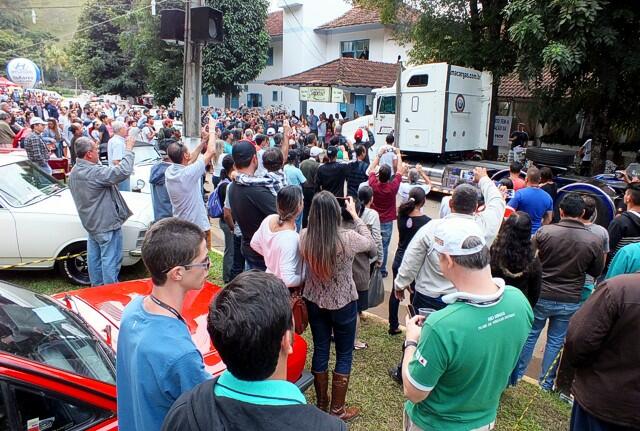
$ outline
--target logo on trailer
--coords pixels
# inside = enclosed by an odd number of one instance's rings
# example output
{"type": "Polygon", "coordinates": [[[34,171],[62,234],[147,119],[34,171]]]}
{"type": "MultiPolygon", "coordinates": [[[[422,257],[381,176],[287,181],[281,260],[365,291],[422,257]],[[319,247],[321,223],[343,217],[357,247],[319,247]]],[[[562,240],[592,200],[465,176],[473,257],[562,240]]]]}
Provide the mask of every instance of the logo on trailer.
{"type": "Polygon", "coordinates": [[[455,107],[457,112],[463,112],[465,107],[465,100],[463,95],[462,94],[458,94],[455,100],[455,107]]]}

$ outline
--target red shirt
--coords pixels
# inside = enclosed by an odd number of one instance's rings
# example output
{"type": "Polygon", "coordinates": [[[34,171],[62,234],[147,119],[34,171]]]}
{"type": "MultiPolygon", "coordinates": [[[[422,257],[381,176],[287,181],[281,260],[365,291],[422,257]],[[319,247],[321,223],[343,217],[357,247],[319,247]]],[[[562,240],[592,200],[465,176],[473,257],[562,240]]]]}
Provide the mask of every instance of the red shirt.
{"type": "Polygon", "coordinates": [[[525,187],[526,185],[524,180],[520,178],[511,178],[512,182],[513,182],[514,186],[513,190],[516,191],[525,187]]]}
{"type": "Polygon", "coordinates": [[[396,173],[391,182],[381,183],[378,179],[374,172],[370,172],[368,182],[373,191],[373,198],[372,209],[376,210],[379,214],[380,219],[380,223],[391,222],[397,218],[396,205],[396,196],[400,185],[402,181],[402,176],[396,173]]]}

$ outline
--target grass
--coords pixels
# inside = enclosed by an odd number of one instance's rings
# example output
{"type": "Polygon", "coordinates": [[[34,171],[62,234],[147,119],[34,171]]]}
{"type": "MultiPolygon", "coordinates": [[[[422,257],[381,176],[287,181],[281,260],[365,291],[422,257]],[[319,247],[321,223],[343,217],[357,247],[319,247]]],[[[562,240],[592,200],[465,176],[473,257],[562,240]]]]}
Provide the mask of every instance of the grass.
{"type": "MultiPolygon", "coordinates": [[[[369,344],[369,349],[355,351],[349,391],[347,397],[348,404],[361,408],[361,415],[349,424],[350,431],[379,430],[402,430],[402,415],[404,400],[401,387],[389,378],[387,370],[396,365],[400,357],[403,337],[387,335],[387,325],[381,323],[376,319],[370,318],[363,321],[359,338],[369,344]]],[[[563,431],[569,428],[570,407],[553,394],[544,393],[536,386],[524,382],[513,388],[507,389],[502,396],[495,430],[502,431],[512,430],[527,431],[563,431]],[[524,411],[531,400],[531,405],[524,411]]],[[[306,365],[309,369],[313,348],[310,331],[308,329],[304,336],[310,346],[306,365]]],[[[315,395],[312,387],[306,393],[309,402],[314,402],[315,395]]],[[[332,363],[334,358],[332,351],[332,363]]]]}
{"type": "MultiPolygon", "coordinates": [[[[353,368],[349,391],[347,398],[348,404],[360,407],[361,415],[349,424],[349,429],[353,431],[377,430],[382,431],[402,430],[402,412],[404,400],[401,388],[388,377],[387,369],[395,366],[400,357],[402,340],[401,336],[391,336],[386,333],[387,326],[373,318],[363,320],[359,338],[370,344],[368,349],[354,352],[353,368]]],[[[568,429],[570,407],[556,396],[542,392],[537,386],[521,382],[517,387],[508,389],[503,394],[499,408],[496,431],[563,431],[568,429]]],[[[50,294],[76,288],[54,271],[28,272],[6,271],[0,273],[0,278],[41,293],[50,294]]],[[[210,256],[212,263],[208,277],[211,282],[222,286],[222,255],[211,251],[210,256]]],[[[121,273],[121,281],[147,277],[147,272],[141,263],[132,267],[124,268],[121,273]]],[[[306,364],[309,369],[313,348],[310,331],[303,334],[310,346],[306,364]]],[[[312,386],[305,394],[310,403],[314,402],[315,395],[312,386]]]]}

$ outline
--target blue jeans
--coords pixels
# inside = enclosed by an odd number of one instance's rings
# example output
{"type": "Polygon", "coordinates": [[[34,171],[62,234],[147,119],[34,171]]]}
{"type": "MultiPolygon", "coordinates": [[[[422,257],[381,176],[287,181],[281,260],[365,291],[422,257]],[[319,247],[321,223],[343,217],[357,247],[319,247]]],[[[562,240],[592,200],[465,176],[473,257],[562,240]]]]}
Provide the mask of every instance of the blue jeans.
{"type": "Polygon", "coordinates": [[[99,286],[105,284],[117,283],[120,269],[122,262],[122,254],[123,240],[121,228],[116,230],[95,234],[89,234],[87,241],[87,255],[89,276],[92,286],[99,286]]]}
{"type": "Polygon", "coordinates": [[[530,362],[538,338],[548,319],[549,323],[547,334],[547,340],[544,352],[541,372],[538,380],[543,390],[551,391],[553,387],[559,360],[554,361],[563,346],[570,318],[580,307],[580,303],[570,303],[560,302],[543,299],[539,299],[533,310],[534,314],[534,322],[530,333],[526,341],[515,369],[511,377],[510,384],[516,384],[523,376],[530,362]]]}
{"type": "Polygon", "coordinates": [[[601,420],[592,415],[582,408],[578,402],[574,400],[569,431],[636,431],[639,429],[611,423],[601,420]]]}
{"type": "Polygon", "coordinates": [[[223,267],[223,281],[228,284],[233,278],[232,274],[234,259],[234,238],[233,229],[229,228],[223,218],[219,218],[219,225],[224,235],[224,244],[223,267]]]}
{"type": "Polygon", "coordinates": [[[118,184],[118,190],[121,191],[129,192],[131,191],[130,178],[127,178],[127,179],[123,181],[118,184]]]}
{"type": "Polygon", "coordinates": [[[233,263],[230,278],[232,280],[238,275],[244,271],[245,265],[245,261],[244,257],[242,253],[242,236],[237,236],[233,233],[233,263]]]}
{"type": "Polygon", "coordinates": [[[380,271],[384,278],[387,274],[386,266],[387,264],[388,249],[392,234],[393,230],[393,221],[390,222],[380,223],[381,234],[383,247],[383,260],[382,265],[380,271]]]}
{"type": "Polygon", "coordinates": [[[323,372],[328,370],[330,352],[331,338],[332,332],[335,340],[336,356],[335,373],[348,375],[351,371],[357,319],[357,301],[353,301],[338,310],[330,310],[321,308],[314,303],[306,300],[308,315],[314,346],[311,369],[315,372],[323,372]]]}

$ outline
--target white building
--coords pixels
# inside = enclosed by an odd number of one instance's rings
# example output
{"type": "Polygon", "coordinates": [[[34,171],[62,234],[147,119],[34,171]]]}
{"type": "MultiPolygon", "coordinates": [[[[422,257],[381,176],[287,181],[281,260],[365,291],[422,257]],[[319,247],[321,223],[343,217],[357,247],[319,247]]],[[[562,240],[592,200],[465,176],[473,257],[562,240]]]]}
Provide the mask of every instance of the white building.
{"type": "MultiPolygon", "coordinates": [[[[269,14],[266,25],[271,38],[267,65],[256,80],[244,86],[244,91],[232,101],[232,108],[241,105],[264,107],[281,105],[301,113],[313,107],[317,113],[324,111],[328,114],[342,111],[351,117],[354,110],[362,114],[371,107],[372,99],[371,89],[383,85],[389,85],[389,73],[393,84],[393,72],[399,55],[406,62],[409,47],[401,45],[395,40],[392,29],[382,24],[378,12],[357,7],[351,7],[347,2],[340,0],[278,0],[276,4],[279,9],[269,14]],[[300,102],[298,86],[334,86],[346,91],[344,101],[349,103],[300,102]],[[338,79],[345,74],[354,76],[353,68],[358,69],[354,73],[362,76],[365,81],[349,82],[326,82],[332,79],[338,79]],[[385,75],[385,79],[372,79],[371,68],[385,75]],[[332,62],[341,58],[368,59],[372,62],[341,61],[332,62]],[[284,77],[286,85],[265,85],[269,81],[280,81],[284,77]],[[292,75],[298,76],[298,83],[292,84],[292,75]]],[[[213,106],[224,106],[224,98],[209,96],[209,104],[213,106]]]]}

